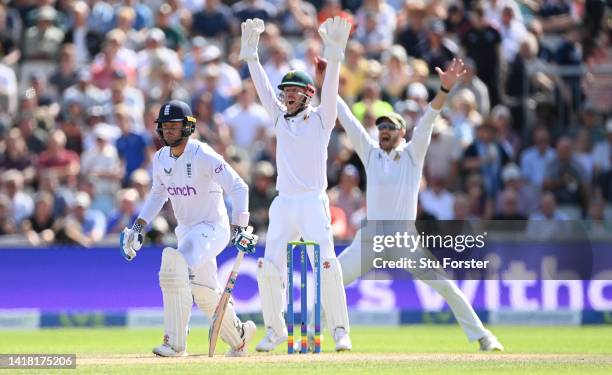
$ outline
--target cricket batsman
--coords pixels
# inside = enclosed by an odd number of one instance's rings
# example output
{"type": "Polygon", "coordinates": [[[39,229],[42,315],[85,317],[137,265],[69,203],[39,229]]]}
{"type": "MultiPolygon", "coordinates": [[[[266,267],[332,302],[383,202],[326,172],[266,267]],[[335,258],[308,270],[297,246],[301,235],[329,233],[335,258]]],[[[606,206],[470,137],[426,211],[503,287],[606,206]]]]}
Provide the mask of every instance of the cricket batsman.
{"type": "MultiPolygon", "coordinates": [[[[247,61],[250,73],[261,101],[273,120],[277,139],[277,155],[278,177],[276,187],[279,193],[272,203],[269,212],[269,225],[267,234],[264,259],[260,259],[257,277],[267,335],[257,345],[256,350],[268,352],[288,339],[287,329],[283,316],[286,283],[286,247],[288,242],[302,238],[320,244],[322,269],[321,276],[322,304],[330,331],[337,351],[350,350],[352,346],[349,334],[350,328],[341,268],[334,251],[328,198],[326,194],[327,183],[326,170],[327,148],[337,115],[336,98],[338,92],[340,63],[343,57],[350,30],[350,24],[344,19],[337,17],[325,20],[318,30],[324,44],[324,55],[329,63],[322,85],[320,106],[314,107],[309,103],[316,92],[313,79],[303,71],[290,71],[283,78],[278,88],[281,92],[278,98],[258,59],[257,47],[260,34],[264,31],[264,22],[259,19],[250,19],[242,23],[240,58],[247,61]]],[[[313,254],[309,248],[309,257],[312,264],[313,254]]]]}
{"type": "MultiPolygon", "coordinates": [[[[415,221],[416,217],[419,187],[425,158],[431,137],[433,124],[447,98],[448,93],[465,72],[464,63],[459,59],[454,59],[447,70],[443,72],[438,66],[436,70],[441,82],[441,86],[425,112],[416,125],[410,142],[405,143],[406,123],[400,114],[392,113],[378,117],[375,122],[379,131],[378,143],[374,141],[352,113],[346,103],[338,96],[338,119],[345,130],[366,170],[366,216],[369,221],[378,220],[415,221]]],[[[438,273],[433,271],[423,274],[412,272],[415,276],[433,288],[445,298],[470,342],[478,340],[482,351],[503,351],[503,346],[493,334],[485,328],[461,290],[454,283],[438,273]]],[[[359,230],[350,246],[341,253],[339,258],[344,274],[344,284],[348,285],[361,275],[363,261],[361,247],[361,230],[359,230]]],[[[325,60],[321,59],[317,63],[317,80],[320,80],[326,65],[325,60]]],[[[374,258],[374,251],[368,252],[374,258]]]]}
{"type": "MultiPolygon", "coordinates": [[[[166,201],[170,199],[178,224],[175,230],[178,243],[177,249],[168,247],[163,250],[159,278],[159,282],[163,296],[165,333],[163,343],[152,350],[156,355],[165,357],[186,356],[186,341],[193,302],[211,319],[219,300],[216,257],[226,246],[230,240],[241,251],[252,253],[258,237],[246,230],[249,218],[248,205],[248,187],[233,169],[207,144],[189,138],[195,129],[196,120],[187,104],[175,99],[161,106],[157,121],[157,133],[166,146],[157,151],[153,160],[152,188],[137,219],[131,228],[125,228],[120,237],[120,249],[127,260],[133,260],[143,243],[143,230],[159,212],[166,201]],[[230,196],[233,204],[231,226],[223,200],[223,192],[230,196]]],[[[224,316],[220,336],[231,348],[227,356],[245,356],[249,342],[257,330],[252,320],[242,323],[236,315],[231,302],[224,316]]]]}

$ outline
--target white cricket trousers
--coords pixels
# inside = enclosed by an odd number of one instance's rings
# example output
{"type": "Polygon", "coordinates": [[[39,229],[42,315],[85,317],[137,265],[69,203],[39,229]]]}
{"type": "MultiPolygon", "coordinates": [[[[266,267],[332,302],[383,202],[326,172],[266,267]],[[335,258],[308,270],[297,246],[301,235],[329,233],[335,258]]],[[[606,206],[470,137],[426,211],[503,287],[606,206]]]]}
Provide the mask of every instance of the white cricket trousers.
{"type": "MultiPolygon", "coordinates": [[[[485,328],[469,302],[463,293],[454,282],[445,278],[438,273],[432,271],[421,273],[411,273],[417,278],[438,292],[445,299],[470,342],[490,334],[490,332],[485,328]]],[[[362,275],[362,270],[370,269],[376,254],[374,251],[361,251],[361,229],[356,234],[353,242],[338,256],[343,272],[344,285],[348,285],[362,275]]],[[[419,251],[414,251],[414,255],[420,258],[419,251]]]]}

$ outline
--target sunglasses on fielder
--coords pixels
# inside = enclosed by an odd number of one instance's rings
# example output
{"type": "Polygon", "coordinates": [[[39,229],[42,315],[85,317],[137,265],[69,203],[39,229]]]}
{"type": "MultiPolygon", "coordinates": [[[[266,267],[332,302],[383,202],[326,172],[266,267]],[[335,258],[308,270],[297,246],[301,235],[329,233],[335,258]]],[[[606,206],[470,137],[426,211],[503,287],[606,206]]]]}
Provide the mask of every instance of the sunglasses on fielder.
{"type": "Polygon", "coordinates": [[[399,126],[389,122],[383,122],[379,124],[378,123],[377,128],[380,130],[388,130],[392,131],[396,130],[400,130],[400,128],[399,126]]]}

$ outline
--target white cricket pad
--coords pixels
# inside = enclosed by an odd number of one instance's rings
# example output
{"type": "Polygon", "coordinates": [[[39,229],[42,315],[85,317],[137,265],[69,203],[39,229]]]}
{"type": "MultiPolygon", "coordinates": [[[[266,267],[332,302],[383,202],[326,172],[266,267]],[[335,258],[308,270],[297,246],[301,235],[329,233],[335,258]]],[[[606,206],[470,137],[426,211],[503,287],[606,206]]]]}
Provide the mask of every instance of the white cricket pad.
{"type": "MultiPolygon", "coordinates": [[[[241,323],[235,312],[232,299],[231,297],[226,308],[219,334],[220,338],[231,347],[235,349],[241,347],[243,344],[243,338],[241,335],[241,323]]],[[[218,292],[208,287],[194,283],[191,284],[192,291],[195,302],[197,305],[207,317],[212,320],[216,308],[220,299],[220,296],[218,292]]]]}
{"type": "Polygon", "coordinates": [[[261,302],[264,321],[266,327],[271,327],[278,336],[286,336],[286,325],[283,317],[284,305],[284,297],[285,289],[283,286],[281,275],[275,265],[271,262],[264,258],[258,258],[257,278],[260,298],[261,302]]]}
{"type": "Polygon", "coordinates": [[[350,333],[347,305],[342,273],[339,261],[335,258],[330,258],[326,259],[322,259],[321,266],[321,284],[322,304],[325,314],[328,327],[333,337],[336,328],[343,327],[347,334],[350,333]]]}
{"type": "Polygon", "coordinates": [[[186,349],[186,340],[193,299],[190,288],[188,266],[183,256],[178,250],[171,248],[164,248],[162,255],[162,260],[159,275],[159,282],[163,295],[164,313],[165,339],[170,346],[177,352],[184,352],[186,349]]]}

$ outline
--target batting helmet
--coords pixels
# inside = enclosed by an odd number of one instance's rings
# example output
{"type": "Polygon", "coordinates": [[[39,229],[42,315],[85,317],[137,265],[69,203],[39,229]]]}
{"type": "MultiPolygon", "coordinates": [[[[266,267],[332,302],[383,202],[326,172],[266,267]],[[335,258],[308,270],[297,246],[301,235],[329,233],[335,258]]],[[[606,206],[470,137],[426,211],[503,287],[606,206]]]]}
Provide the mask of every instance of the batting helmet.
{"type": "Polygon", "coordinates": [[[183,139],[187,138],[194,133],[196,121],[188,104],[179,100],[173,100],[164,104],[160,109],[158,117],[155,121],[157,125],[156,131],[164,143],[168,146],[174,147],[181,143],[183,139]],[[161,124],[167,122],[181,122],[183,125],[181,131],[181,139],[170,145],[164,138],[161,124]]]}
{"type": "Polygon", "coordinates": [[[315,88],[313,79],[304,71],[290,71],[284,75],[281,82],[277,87],[281,90],[285,87],[290,86],[294,86],[301,87],[306,89],[306,94],[310,97],[314,96],[315,92],[315,88]]]}

